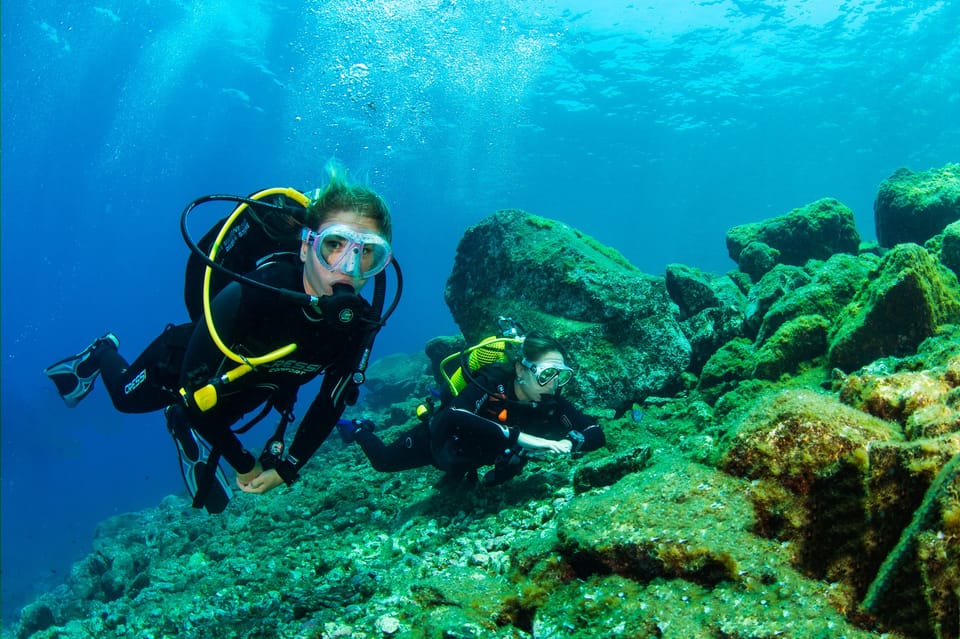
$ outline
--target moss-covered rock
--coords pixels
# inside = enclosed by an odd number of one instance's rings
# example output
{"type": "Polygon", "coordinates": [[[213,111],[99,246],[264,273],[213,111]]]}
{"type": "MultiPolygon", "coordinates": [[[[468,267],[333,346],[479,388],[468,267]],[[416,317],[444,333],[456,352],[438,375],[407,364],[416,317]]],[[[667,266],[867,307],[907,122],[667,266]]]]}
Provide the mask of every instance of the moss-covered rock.
{"type": "Polygon", "coordinates": [[[736,283],[728,275],[716,276],[705,273],[698,269],[679,264],[672,264],[667,266],[665,280],[668,293],[680,310],[681,328],[691,347],[690,371],[698,374],[704,363],[721,345],[742,334],[743,314],[746,299],[736,283]]]}
{"type": "Polygon", "coordinates": [[[665,283],[666,289],[671,298],[678,306],[681,320],[694,315],[707,308],[716,307],[721,305],[720,299],[711,282],[713,277],[697,268],[675,263],[667,265],[665,273],[665,283]]]}
{"type": "Polygon", "coordinates": [[[702,389],[714,388],[720,385],[738,381],[748,377],[753,367],[753,345],[751,341],[745,338],[738,338],[727,342],[708,359],[701,372],[698,387],[702,389]]]}
{"type": "Polygon", "coordinates": [[[948,225],[944,231],[941,242],[940,255],[940,260],[942,264],[953,271],[956,275],[960,276],[960,221],[948,225]]]}
{"type": "Polygon", "coordinates": [[[881,617],[886,625],[913,637],[934,637],[938,639],[957,638],[960,606],[956,593],[960,587],[960,540],[951,537],[957,527],[954,520],[960,487],[960,435],[950,435],[903,444],[883,443],[869,450],[869,477],[866,483],[866,518],[870,523],[864,535],[864,554],[858,563],[851,557],[848,573],[853,575],[869,566],[869,576],[863,588],[863,607],[881,617]]]}
{"type": "Polygon", "coordinates": [[[923,244],[927,240],[942,232],[946,226],[960,219],[960,164],[949,164],[941,168],[918,172],[903,168],[899,169],[880,185],[874,207],[876,233],[879,243],[888,248],[901,243],[923,244]]]}
{"type": "Polygon", "coordinates": [[[923,245],[930,253],[938,258],[943,265],[953,271],[955,274],[960,275],[960,220],[946,226],[943,232],[927,240],[923,245]]]}
{"type": "MultiPolygon", "coordinates": [[[[751,243],[760,242],[779,252],[773,263],[803,265],[810,259],[825,260],[837,253],[857,254],[860,241],[852,210],[835,199],[825,198],[791,211],[785,215],[759,222],[736,226],[727,231],[726,241],[729,256],[739,265],[744,251],[751,243]]],[[[765,263],[771,260],[760,260],[765,263]]]]}
{"type": "Polygon", "coordinates": [[[855,296],[839,315],[830,336],[829,359],[831,365],[849,372],[881,357],[905,355],[914,352],[923,340],[935,334],[941,326],[955,322],[960,318],[960,288],[955,275],[943,267],[923,248],[914,244],[902,244],[895,247],[881,259],[875,278],[855,296]]]}
{"type": "Polygon", "coordinates": [[[825,354],[827,347],[827,336],[830,326],[830,320],[820,315],[804,315],[790,320],[783,324],[756,350],[753,359],[752,377],[774,380],[784,374],[797,372],[802,364],[825,354]]]}
{"type": "Polygon", "coordinates": [[[700,373],[705,362],[724,344],[740,335],[742,331],[742,313],[737,307],[725,306],[707,308],[694,315],[683,320],[680,324],[682,330],[690,345],[691,352],[689,365],[687,370],[694,375],[700,373]]]}
{"type": "Polygon", "coordinates": [[[561,559],[572,567],[576,580],[568,578],[553,586],[550,600],[537,608],[533,627],[544,632],[534,636],[565,636],[585,623],[595,632],[576,636],[652,636],[676,638],[708,636],[774,636],[780,633],[793,637],[819,637],[827,627],[840,636],[862,636],[862,632],[848,624],[832,605],[840,599],[827,588],[820,590],[818,608],[801,615],[783,614],[783,604],[793,598],[812,594],[808,583],[789,565],[792,551],[781,543],[763,540],[750,533],[753,519],[747,483],[699,465],[661,459],[659,464],[628,477],[606,491],[585,495],[560,513],[557,529],[561,559]]]}
{"type": "Polygon", "coordinates": [[[805,282],[774,299],[763,316],[756,338],[757,344],[761,344],[787,321],[805,315],[820,315],[832,323],[846,305],[864,288],[872,271],[877,268],[879,260],[871,255],[859,257],[847,254],[836,254],[824,262],[809,261],[805,269],[810,275],[809,281],[805,282]]]}
{"type": "Polygon", "coordinates": [[[915,425],[908,434],[908,438],[913,439],[935,435],[940,433],[917,431],[920,424],[940,423],[941,419],[931,419],[943,413],[954,415],[950,421],[960,421],[960,415],[955,414],[956,408],[947,404],[949,397],[951,405],[956,402],[950,394],[955,387],[942,376],[933,371],[904,371],[886,375],[859,374],[847,376],[841,384],[840,400],[858,409],[888,421],[895,421],[904,426],[909,422],[915,425]],[[918,419],[912,419],[919,412],[918,419]]]}
{"type": "Polygon", "coordinates": [[[750,241],[740,252],[737,259],[739,269],[748,275],[752,281],[756,281],[776,266],[781,258],[781,251],[761,241],[750,241]]]}
{"type": "Polygon", "coordinates": [[[645,275],[614,250],[564,224],[515,210],[498,212],[467,230],[458,246],[453,271],[447,283],[445,298],[454,318],[471,344],[495,331],[497,317],[504,314],[517,320],[528,330],[538,329],[563,340],[581,371],[577,384],[570,386],[567,394],[579,401],[614,410],[667,388],[689,366],[690,346],[679,325],[677,308],[667,294],[664,278],[645,275]]]}
{"type": "Polygon", "coordinates": [[[735,475],[754,479],[748,494],[755,507],[758,533],[789,541],[795,546],[794,563],[809,575],[846,584],[846,607],[858,610],[861,600],[870,601],[868,612],[910,636],[954,637],[951,631],[934,633],[930,618],[949,618],[957,603],[942,592],[956,587],[957,571],[945,567],[946,557],[957,557],[957,544],[934,544],[926,550],[940,558],[926,562],[915,539],[941,539],[953,523],[924,515],[923,522],[911,524],[933,480],[960,451],[960,440],[956,434],[904,443],[895,425],[845,406],[826,394],[791,391],[765,397],[737,419],[739,426],[724,444],[720,465],[735,475]],[[904,535],[910,535],[909,550],[903,550],[904,535]],[[883,594],[866,598],[869,588],[883,594]],[[940,580],[938,588],[930,588],[929,580],[940,580]],[[890,562],[890,554],[897,553],[896,562],[890,562]],[[872,585],[883,579],[882,589],[872,585]]]}
{"type": "Polygon", "coordinates": [[[613,456],[591,461],[580,465],[575,472],[573,484],[575,493],[581,493],[594,488],[612,485],[627,475],[641,471],[648,463],[652,454],[649,446],[639,446],[626,452],[613,456]]]}
{"type": "Polygon", "coordinates": [[[745,311],[745,320],[744,324],[745,336],[755,338],[766,314],[775,303],[808,283],[812,277],[800,266],[786,265],[781,264],[775,267],[767,273],[754,285],[749,289],[745,311]]]}
{"type": "Polygon", "coordinates": [[[840,402],[831,395],[799,390],[789,390],[765,396],[756,402],[724,443],[719,466],[734,475],[751,479],[774,478],[780,484],[798,494],[808,494],[815,482],[835,473],[842,461],[853,455],[858,457],[870,442],[903,439],[899,429],[889,423],[853,409],[840,402]]]}

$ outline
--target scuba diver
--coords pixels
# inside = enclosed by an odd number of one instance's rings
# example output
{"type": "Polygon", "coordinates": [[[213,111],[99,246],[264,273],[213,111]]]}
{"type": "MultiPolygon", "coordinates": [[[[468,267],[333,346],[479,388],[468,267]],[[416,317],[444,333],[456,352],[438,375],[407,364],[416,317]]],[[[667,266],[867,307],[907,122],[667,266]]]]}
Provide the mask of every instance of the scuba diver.
{"type": "Polygon", "coordinates": [[[356,401],[375,335],[398,304],[403,278],[391,250],[392,221],[385,201],[370,188],[350,182],[341,166],[327,164],[328,184],[310,198],[292,189],[270,189],[247,198],[211,195],[192,202],[181,216],[181,230],[193,253],[187,267],[185,297],[193,323],[168,326],[131,365],[118,353],[118,337],[109,332],[79,353],[45,369],[68,406],[73,407],[89,393],[100,375],[117,411],[139,413],[163,410],[177,446],[184,478],[195,505],[217,513],[225,508],[233,491],[218,463],[221,457],[237,472],[236,483],[246,493],[264,493],[283,483],[290,485],[333,428],[346,406],[356,401]],[[217,200],[240,202],[236,210],[196,245],[187,233],[186,216],[196,205],[217,200]],[[238,437],[273,409],[281,414],[280,424],[258,457],[246,450],[238,437]],[[284,437],[300,387],[323,374],[322,384],[287,449],[284,437]],[[395,297],[389,309],[383,314],[387,265],[392,265],[397,277],[395,297]],[[359,295],[369,279],[376,281],[371,303],[359,295]],[[245,414],[262,405],[262,411],[247,424],[234,428],[245,414]]]}
{"type": "MultiPolygon", "coordinates": [[[[519,353],[512,361],[503,362],[492,356],[474,372],[465,360],[454,376],[462,375],[466,383],[460,390],[450,383],[451,395],[435,413],[387,446],[373,431],[374,424],[368,420],[339,420],[337,426],[343,441],[358,443],[376,471],[390,472],[432,465],[446,472],[441,483],[476,482],[479,467],[493,465],[483,476],[482,485],[493,486],[507,481],[520,473],[531,457],[546,454],[569,454],[578,456],[605,446],[605,436],[597,421],[583,413],[560,395],[560,389],[573,379],[574,372],[566,363],[563,347],[554,339],[538,332],[532,332],[524,337],[505,340],[520,344],[519,353]]],[[[479,345],[499,343],[501,356],[503,338],[490,338],[479,345]]]]}

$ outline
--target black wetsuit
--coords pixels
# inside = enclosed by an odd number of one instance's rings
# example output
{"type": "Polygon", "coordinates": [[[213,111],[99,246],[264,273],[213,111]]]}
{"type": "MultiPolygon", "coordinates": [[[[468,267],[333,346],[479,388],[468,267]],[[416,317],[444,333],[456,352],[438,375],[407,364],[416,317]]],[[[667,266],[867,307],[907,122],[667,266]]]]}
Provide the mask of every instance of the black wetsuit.
{"type": "Polygon", "coordinates": [[[547,439],[570,439],[573,444],[572,453],[590,452],[605,445],[604,433],[596,420],[584,414],[563,397],[549,397],[538,403],[519,402],[513,387],[514,372],[497,365],[489,365],[474,373],[475,382],[469,384],[426,424],[418,425],[387,446],[372,432],[362,429],[355,438],[375,469],[386,472],[419,467],[431,464],[449,473],[461,475],[486,465],[495,465],[503,462],[519,451],[517,442],[520,432],[547,439]]]}
{"type": "MultiPolygon", "coordinates": [[[[371,323],[355,321],[352,329],[337,328],[323,319],[316,309],[304,307],[268,291],[231,282],[213,299],[211,308],[218,334],[233,352],[246,356],[260,356],[293,342],[298,348],[286,357],[258,366],[255,370],[220,388],[216,405],[207,412],[187,407],[189,424],[215,447],[235,470],[241,473],[251,471],[257,459],[245,449],[231,427],[247,413],[270,400],[276,407],[292,407],[299,387],[324,373],[321,389],[305,414],[285,457],[275,468],[286,482],[292,482],[300,469],[324,441],[355,392],[350,380],[371,323]]],[[[195,324],[170,326],[130,366],[112,349],[102,349],[100,364],[103,379],[116,408],[123,412],[150,412],[180,402],[179,388],[195,389],[240,364],[226,358],[213,342],[202,318],[195,324]]],[[[282,259],[264,266],[248,276],[279,288],[302,291],[302,263],[282,259]]]]}

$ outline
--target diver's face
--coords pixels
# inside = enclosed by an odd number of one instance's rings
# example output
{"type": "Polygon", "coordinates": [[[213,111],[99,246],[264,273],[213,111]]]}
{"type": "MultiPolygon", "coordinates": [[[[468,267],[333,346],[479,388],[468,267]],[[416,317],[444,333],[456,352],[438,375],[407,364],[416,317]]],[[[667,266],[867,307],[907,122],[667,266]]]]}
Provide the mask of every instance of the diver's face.
{"type": "Polygon", "coordinates": [[[566,368],[562,354],[557,351],[548,351],[536,362],[532,363],[532,367],[528,367],[520,363],[515,364],[517,379],[524,383],[516,385],[516,394],[521,401],[538,402],[545,396],[555,394],[560,385],[558,375],[540,375],[538,380],[538,371],[549,370],[561,370],[566,368]]]}
{"type": "MultiPolygon", "coordinates": [[[[358,293],[367,280],[339,269],[333,271],[328,267],[330,262],[336,262],[338,257],[336,254],[337,246],[329,242],[318,251],[315,246],[316,240],[306,240],[301,243],[300,258],[304,263],[303,284],[305,293],[316,296],[331,295],[335,284],[348,284],[358,293]],[[322,257],[326,258],[328,264],[323,263],[322,257]]],[[[361,216],[350,210],[341,210],[330,214],[317,230],[317,234],[322,234],[324,230],[335,225],[342,225],[359,234],[379,234],[379,225],[374,219],[361,216]]]]}

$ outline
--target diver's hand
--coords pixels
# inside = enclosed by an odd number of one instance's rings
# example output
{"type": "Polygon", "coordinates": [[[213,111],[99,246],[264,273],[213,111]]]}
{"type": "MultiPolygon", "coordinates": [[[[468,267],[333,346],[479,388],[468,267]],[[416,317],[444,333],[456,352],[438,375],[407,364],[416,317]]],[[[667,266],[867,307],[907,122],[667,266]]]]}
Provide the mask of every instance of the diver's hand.
{"type": "Polygon", "coordinates": [[[238,483],[242,491],[255,494],[264,494],[284,482],[276,470],[272,469],[262,472],[246,484],[239,482],[239,475],[238,478],[238,483]]]}
{"type": "Polygon", "coordinates": [[[550,451],[559,454],[571,454],[573,443],[565,438],[560,440],[545,440],[549,442],[548,449],[550,451]]]}
{"type": "Polygon", "coordinates": [[[255,464],[254,468],[247,472],[237,474],[237,485],[242,489],[249,485],[253,480],[263,473],[263,469],[259,461],[255,464]]]}
{"type": "Polygon", "coordinates": [[[569,439],[555,440],[546,439],[526,434],[527,433],[521,433],[518,439],[518,444],[527,450],[542,451],[557,454],[567,454],[571,452],[573,444],[569,439]]]}

